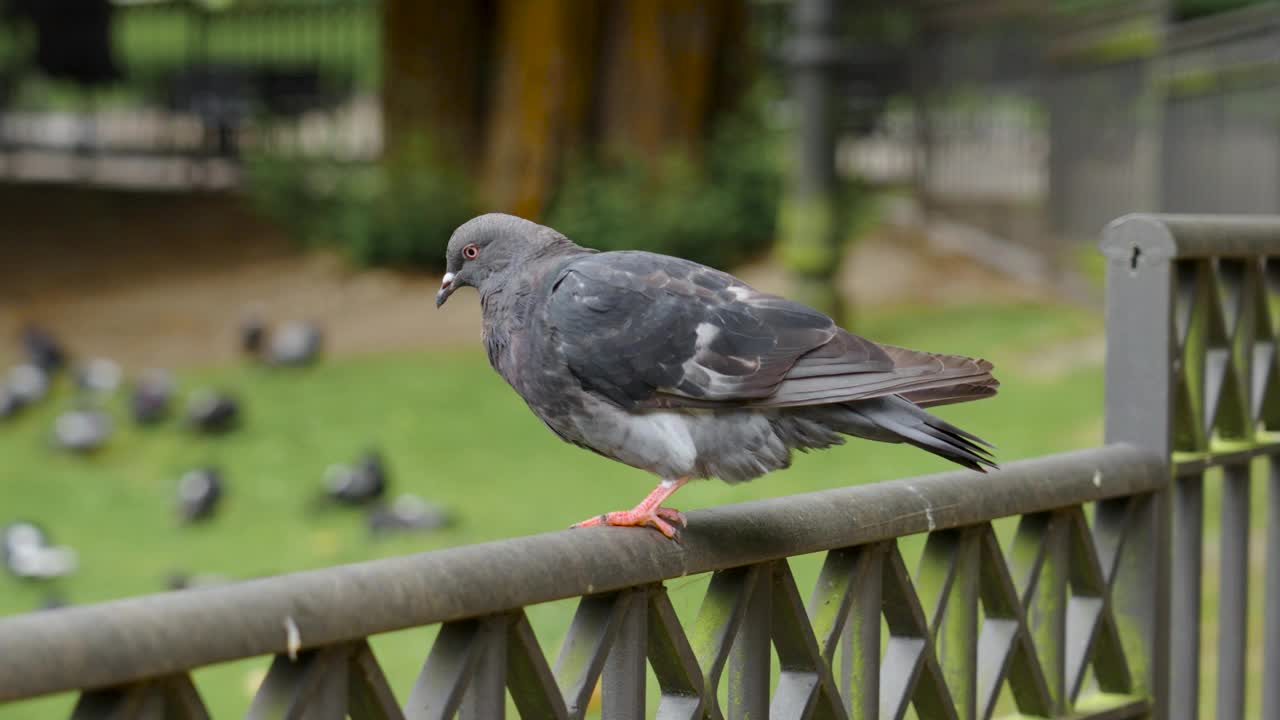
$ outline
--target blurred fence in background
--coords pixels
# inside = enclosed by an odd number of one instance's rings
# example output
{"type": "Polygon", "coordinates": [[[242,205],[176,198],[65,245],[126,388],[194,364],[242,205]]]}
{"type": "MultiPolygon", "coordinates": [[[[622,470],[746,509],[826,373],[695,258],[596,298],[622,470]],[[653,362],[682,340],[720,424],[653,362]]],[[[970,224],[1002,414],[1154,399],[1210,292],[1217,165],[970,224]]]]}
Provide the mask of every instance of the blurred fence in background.
{"type": "Polygon", "coordinates": [[[922,38],[902,55],[921,82],[897,89],[898,98],[867,132],[847,134],[841,147],[841,167],[846,174],[883,186],[911,188],[931,209],[1012,241],[1049,243],[1093,237],[1107,220],[1133,208],[1175,212],[1280,212],[1280,34],[1280,6],[1267,2],[1181,20],[1165,1],[1119,0],[1112,2],[1027,2],[996,0],[961,3],[939,0],[921,9],[922,38]]]}
{"type": "Polygon", "coordinates": [[[126,186],[227,186],[237,182],[238,158],[247,149],[269,149],[320,157],[359,159],[376,157],[382,146],[378,101],[380,9],[372,0],[235,4],[221,10],[185,0],[112,4],[103,18],[110,25],[100,33],[106,44],[100,64],[110,65],[114,74],[107,82],[83,57],[84,27],[72,31],[55,13],[36,10],[10,12],[0,29],[0,177],[17,180],[54,180],[126,186]],[[61,55],[73,58],[69,73],[66,63],[50,71],[61,55]]]}
{"type": "Polygon", "coordinates": [[[1274,213],[1280,200],[1280,7],[1270,2],[1226,15],[1207,17],[1173,27],[1167,40],[1161,181],[1161,204],[1188,212],[1274,213]]]}
{"type": "MultiPolygon", "coordinates": [[[[928,0],[912,5],[870,1],[846,4],[840,28],[838,167],[843,175],[877,187],[909,190],[935,217],[962,222],[996,237],[1049,249],[1063,241],[1092,238],[1107,219],[1132,209],[1174,212],[1280,212],[1280,4],[1197,0],[928,0]]],[[[372,161],[382,152],[381,74],[383,5],[377,0],[261,0],[210,5],[186,0],[115,0],[110,4],[109,53],[117,71],[110,81],[53,80],[43,67],[46,40],[61,37],[54,12],[9,12],[0,23],[0,179],[159,187],[226,187],[238,183],[241,155],[262,150],[322,159],[372,161]]],[[[750,0],[753,42],[762,55],[779,61],[763,67],[780,81],[793,31],[785,0],[750,0]]],[[[9,0],[12,6],[51,7],[67,0],[9,0]]]]}

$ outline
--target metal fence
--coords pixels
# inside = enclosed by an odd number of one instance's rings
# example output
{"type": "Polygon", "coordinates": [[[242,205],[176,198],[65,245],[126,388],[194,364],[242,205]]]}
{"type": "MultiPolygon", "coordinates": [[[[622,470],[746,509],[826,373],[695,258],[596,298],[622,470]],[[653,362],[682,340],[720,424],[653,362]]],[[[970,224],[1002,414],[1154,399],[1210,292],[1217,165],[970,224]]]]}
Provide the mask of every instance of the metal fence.
{"type": "Polygon", "coordinates": [[[1169,34],[1164,86],[1163,137],[1160,174],[1162,208],[1185,212],[1279,212],[1280,204],[1280,7],[1267,3],[1223,15],[1212,16],[1173,27],[1169,34]]]}
{"type": "MultiPolygon", "coordinates": [[[[92,80],[52,76],[37,50],[63,35],[77,20],[48,15],[0,17],[0,178],[151,187],[202,185],[220,187],[235,184],[242,150],[267,149],[324,158],[370,159],[381,151],[381,123],[378,97],[380,6],[376,0],[334,0],[330,2],[259,2],[216,9],[192,0],[154,0],[113,5],[103,36],[111,41],[100,62],[110,61],[111,73],[88,66],[81,68],[92,80]]],[[[61,52],[77,53],[71,45],[61,52]]]]}
{"type": "MultiPolygon", "coordinates": [[[[1269,473],[1264,633],[1248,630],[1250,460],[1280,455],[1280,365],[1275,344],[1280,278],[1280,220],[1133,216],[1111,225],[1103,244],[1109,265],[1106,447],[1011,463],[986,476],[958,472],[694,511],[682,544],[628,529],[566,531],[239,583],[0,619],[0,702],[81,689],[74,718],[207,718],[189,670],[244,657],[276,656],[249,710],[250,718],[499,718],[512,706],[524,718],[581,718],[599,681],[605,718],[645,717],[647,667],[661,689],[655,712],[661,718],[905,718],[976,718],[1016,711],[1023,716],[1088,718],[1197,717],[1205,471],[1223,467],[1217,711],[1214,718],[1245,718],[1245,653],[1263,649],[1262,679],[1280,672],[1280,470],[1269,473]],[[366,640],[370,635],[437,623],[442,627],[408,698],[395,698],[366,640]],[[575,596],[582,598],[555,661],[549,662],[524,610],[532,605],[575,596]],[[663,583],[699,573],[713,573],[700,610],[688,625],[677,618],[663,583]],[[825,550],[825,561],[806,602],[787,559],[825,550]],[[900,538],[928,534],[916,571],[906,568],[900,538]],[[1017,517],[1012,537],[1003,543],[991,521],[1017,517]]],[[[1280,691],[1274,681],[1263,687],[1262,716],[1280,716],[1280,691]]]]}

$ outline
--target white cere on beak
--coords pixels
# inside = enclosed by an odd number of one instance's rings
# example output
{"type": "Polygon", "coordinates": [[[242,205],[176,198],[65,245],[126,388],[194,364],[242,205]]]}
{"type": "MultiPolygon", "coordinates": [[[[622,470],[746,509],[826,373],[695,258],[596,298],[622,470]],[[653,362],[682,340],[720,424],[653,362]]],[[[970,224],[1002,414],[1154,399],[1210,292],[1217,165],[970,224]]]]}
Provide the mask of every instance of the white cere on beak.
{"type": "Polygon", "coordinates": [[[448,288],[451,284],[455,276],[453,272],[449,272],[444,275],[442,279],[441,288],[448,288]]]}

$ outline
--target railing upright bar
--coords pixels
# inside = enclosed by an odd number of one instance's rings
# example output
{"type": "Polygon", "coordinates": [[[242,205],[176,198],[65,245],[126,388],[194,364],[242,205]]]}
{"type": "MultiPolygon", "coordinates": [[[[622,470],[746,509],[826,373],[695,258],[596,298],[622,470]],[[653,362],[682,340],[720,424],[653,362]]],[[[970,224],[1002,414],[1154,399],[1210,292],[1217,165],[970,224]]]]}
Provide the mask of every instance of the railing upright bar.
{"type": "Polygon", "coordinates": [[[772,630],[772,563],[763,565],[749,584],[747,606],[729,657],[726,717],[730,720],[746,720],[767,716],[770,704],[772,652],[771,642],[772,630]]]}
{"type": "Polygon", "coordinates": [[[505,717],[506,701],[506,676],[508,660],[507,639],[510,621],[508,616],[490,616],[482,621],[475,640],[479,644],[474,672],[465,692],[459,715],[460,720],[500,720],[505,717]]]}
{"type": "MultiPolygon", "coordinates": [[[[1268,502],[1266,560],[1267,564],[1265,597],[1263,678],[1274,678],[1280,675],[1280,460],[1268,458],[1269,479],[1267,491],[1268,502]]],[[[1262,689],[1262,720],[1280,720],[1280,682],[1264,681],[1262,689]]]]}
{"type": "Polygon", "coordinates": [[[853,720],[872,720],[878,716],[880,691],[880,654],[882,622],[881,614],[883,581],[883,562],[886,546],[882,543],[858,549],[854,576],[857,580],[851,590],[850,612],[846,627],[847,631],[843,642],[846,650],[843,678],[852,685],[845,695],[851,711],[850,715],[853,720]]]}
{"type": "MultiPolygon", "coordinates": [[[[1129,443],[1165,459],[1172,455],[1174,356],[1175,341],[1172,317],[1176,245],[1162,221],[1144,216],[1126,216],[1110,224],[1103,233],[1102,249],[1107,261],[1105,441],[1129,443]]],[[[1171,528],[1170,495],[1167,489],[1155,492],[1138,512],[1118,564],[1112,599],[1121,638],[1134,674],[1135,690],[1152,697],[1151,717],[1166,719],[1177,705],[1170,703],[1170,688],[1187,678],[1170,678],[1170,602],[1171,528]]],[[[1198,633],[1198,625],[1179,631],[1198,633]]]]}
{"type": "Polygon", "coordinates": [[[1175,478],[1172,493],[1173,512],[1172,551],[1173,561],[1171,585],[1171,627],[1180,629],[1170,635],[1171,670],[1178,679],[1171,687],[1171,718],[1179,720],[1193,720],[1199,716],[1201,639],[1199,630],[1202,610],[1202,584],[1204,501],[1204,473],[1175,478]]]}
{"type": "Polygon", "coordinates": [[[631,598],[621,618],[617,636],[606,660],[602,678],[602,717],[623,720],[644,720],[645,716],[647,666],[646,661],[648,637],[648,588],[640,588],[629,592],[631,598]]]}
{"type": "Polygon", "coordinates": [[[1219,642],[1217,680],[1218,692],[1216,717],[1220,720],[1244,719],[1245,705],[1248,600],[1250,465],[1245,463],[1224,467],[1221,509],[1221,580],[1219,586],[1219,642]]]}

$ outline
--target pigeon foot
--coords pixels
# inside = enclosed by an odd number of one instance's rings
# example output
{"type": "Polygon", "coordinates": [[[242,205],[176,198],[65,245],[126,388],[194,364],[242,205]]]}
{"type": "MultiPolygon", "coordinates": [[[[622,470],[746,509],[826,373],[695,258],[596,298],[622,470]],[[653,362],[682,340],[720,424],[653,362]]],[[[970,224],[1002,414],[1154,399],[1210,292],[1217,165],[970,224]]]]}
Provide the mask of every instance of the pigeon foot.
{"type": "Polygon", "coordinates": [[[674,540],[678,539],[679,529],[687,526],[686,518],[681,512],[672,508],[661,507],[661,503],[687,482],[687,477],[674,480],[664,480],[643,500],[635,507],[630,510],[610,512],[590,518],[572,526],[574,528],[582,528],[603,525],[626,527],[650,526],[657,530],[667,537],[674,540]]]}
{"type": "Polygon", "coordinates": [[[684,516],[680,511],[671,508],[660,507],[645,511],[638,508],[632,510],[611,512],[590,518],[572,526],[574,528],[581,528],[599,525],[607,525],[621,527],[634,527],[647,526],[652,527],[671,539],[678,539],[679,529],[685,527],[687,523],[684,516]]]}

